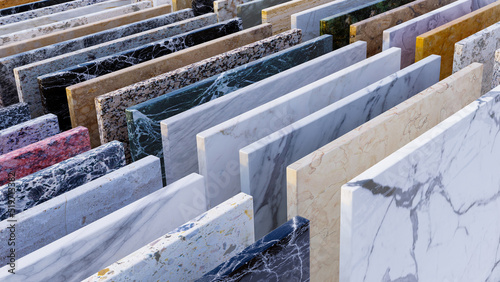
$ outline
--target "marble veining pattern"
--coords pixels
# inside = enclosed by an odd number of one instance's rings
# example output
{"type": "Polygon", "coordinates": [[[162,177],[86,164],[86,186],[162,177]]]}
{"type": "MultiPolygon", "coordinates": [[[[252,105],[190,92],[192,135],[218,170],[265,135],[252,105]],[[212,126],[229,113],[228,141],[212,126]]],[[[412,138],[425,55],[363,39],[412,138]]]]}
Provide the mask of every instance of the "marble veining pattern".
{"type": "Polygon", "coordinates": [[[263,9],[285,3],[292,0],[254,0],[241,4],[237,5],[236,9],[236,13],[237,17],[241,18],[243,22],[243,28],[249,28],[258,25],[262,23],[262,18],[261,14],[263,9]]]}
{"type": "Polygon", "coordinates": [[[213,13],[214,11],[213,0],[192,0],[191,2],[192,8],[196,16],[208,13],[213,13]]]}
{"type": "Polygon", "coordinates": [[[9,7],[1,9],[0,10],[0,17],[2,17],[16,14],[30,11],[40,9],[45,7],[49,7],[55,5],[72,1],[73,0],[40,0],[42,1],[38,1],[30,3],[19,5],[9,7]]]}
{"type": "Polygon", "coordinates": [[[17,103],[6,107],[0,107],[0,130],[2,130],[20,123],[30,120],[31,118],[28,104],[24,103],[17,103]]]}
{"type": "Polygon", "coordinates": [[[222,21],[227,20],[233,18],[237,16],[237,7],[239,4],[243,4],[252,1],[250,0],[214,0],[213,3],[214,9],[214,13],[216,13],[218,18],[218,21],[222,21]]]}
{"type": "Polygon", "coordinates": [[[500,49],[497,49],[495,53],[494,64],[492,76],[492,80],[491,89],[492,89],[500,85],[500,49]]]}

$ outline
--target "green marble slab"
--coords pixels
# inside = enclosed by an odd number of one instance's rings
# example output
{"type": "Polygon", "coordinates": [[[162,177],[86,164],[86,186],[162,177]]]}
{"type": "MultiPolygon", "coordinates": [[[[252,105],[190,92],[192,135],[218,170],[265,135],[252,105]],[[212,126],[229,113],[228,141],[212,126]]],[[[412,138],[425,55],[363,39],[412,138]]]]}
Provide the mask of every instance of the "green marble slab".
{"type": "Polygon", "coordinates": [[[263,9],[277,5],[291,1],[292,0],[253,0],[255,1],[248,2],[237,6],[237,16],[242,19],[244,29],[256,26],[262,23],[262,11],[263,9]]]}

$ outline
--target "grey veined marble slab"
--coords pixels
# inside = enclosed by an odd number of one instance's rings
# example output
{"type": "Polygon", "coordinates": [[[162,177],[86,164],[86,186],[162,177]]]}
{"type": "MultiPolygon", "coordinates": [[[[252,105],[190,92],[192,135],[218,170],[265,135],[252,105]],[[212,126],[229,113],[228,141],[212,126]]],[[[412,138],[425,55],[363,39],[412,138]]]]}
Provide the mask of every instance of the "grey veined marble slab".
{"type": "Polygon", "coordinates": [[[23,122],[27,121],[31,118],[28,104],[24,103],[18,103],[7,107],[0,107],[0,130],[10,127],[23,122]]]}
{"type": "Polygon", "coordinates": [[[346,97],[267,136],[245,147],[240,150],[240,166],[242,191],[254,197],[256,231],[267,226],[260,234],[265,234],[286,221],[287,210],[286,167],[296,161],[317,149],[359,126],[380,114],[433,85],[439,81],[440,65],[440,56],[432,55],[400,71],[346,97]]]}
{"type": "Polygon", "coordinates": [[[500,23],[494,24],[456,43],[455,44],[453,63],[453,73],[454,73],[466,67],[474,62],[482,63],[484,68],[483,71],[482,87],[481,92],[483,95],[497,85],[492,85],[494,68],[495,52],[500,46],[500,23]]]}
{"type": "Polygon", "coordinates": [[[498,49],[497,51],[496,49],[495,55],[493,69],[492,78],[492,82],[491,87],[492,89],[500,85],[500,49],[498,49]]]}
{"type": "MultiPolygon", "coordinates": [[[[308,49],[312,51],[316,48],[312,43],[316,42],[326,44],[331,51],[331,35],[325,35],[297,46],[295,55],[289,52],[284,52],[280,55],[276,53],[276,59],[283,61],[286,58],[293,62],[290,68],[228,94],[173,116],[161,121],[162,138],[166,164],[173,167],[177,163],[183,166],[184,172],[179,167],[175,167],[179,175],[192,169],[186,165],[198,166],[196,140],[196,134],[263,104],[360,61],[366,58],[366,42],[355,43],[335,51],[324,54],[324,52],[309,57],[299,65],[295,58],[305,56],[308,49]],[[186,128],[185,124],[190,124],[190,128],[186,128]]],[[[207,185],[207,201],[210,206],[215,206],[240,192],[239,187],[222,187],[213,184],[223,182],[228,177],[224,174],[218,175],[207,175],[209,179],[205,179],[207,185]]],[[[146,111],[138,106],[131,113],[138,122],[145,117],[138,114],[143,113],[147,115],[146,111]]],[[[229,164],[228,174],[239,170],[238,163],[229,164]]],[[[272,74],[273,64],[268,63],[272,74]]]]}
{"type": "Polygon", "coordinates": [[[237,16],[242,19],[243,23],[243,28],[249,28],[258,25],[262,23],[262,10],[266,8],[281,4],[292,0],[254,0],[249,2],[237,5],[237,16]]]}
{"type": "Polygon", "coordinates": [[[129,29],[125,34],[129,34],[135,29],[136,33],[126,36],[116,38],[117,35],[110,36],[109,39],[102,43],[50,58],[15,68],[14,73],[16,79],[16,83],[20,99],[29,104],[33,115],[37,115],[44,112],[38,85],[37,77],[63,69],[133,48],[152,42],[211,24],[216,23],[216,18],[214,14],[209,14],[196,18],[192,18],[194,15],[190,8],[172,13],[149,20],[121,27],[121,30],[129,29]]]}
{"type": "Polygon", "coordinates": [[[454,281],[498,281],[500,277],[498,258],[500,227],[497,216],[500,211],[500,176],[497,165],[500,148],[498,135],[500,128],[500,87],[497,87],[353,179],[342,187],[341,196],[340,281],[359,281],[367,277],[375,281],[387,280],[454,281]]]}
{"type": "MultiPolygon", "coordinates": [[[[0,269],[0,280],[5,281],[19,281],[19,279],[37,281],[79,281],[95,273],[134,252],[192,219],[205,212],[204,193],[204,185],[202,176],[192,174],[168,186],[158,190],[130,204],[31,253],[17,261],[19,266],[14,276],[7,272],[8,266],[0,269]]],[[[238,232],[234,232],[230,237],[236,242],[245,242],[238,232]]],[[[244,248],[246,244],[238,244],[233,247],[236,252],[244,248]]],[[[216,263],[218,257],[209,253],[211,259],[216,263]]],[[[156,263],[156,255],[149,257],[156,263]]],[[[224,236],[224,234],[217,233],[212,236],[224,236]]],[[[200,253],[207,246],[203,244],[204,248],[200,246],[200,253]]],[[[147,276],[137,280],[148,280],[147,276]]],[[[184,269],[178,266],[174,265],[175,269],[184,269]]],[[[248,240],[253,240],[253,232],[248,240]]],[[[154,271],[148,273],[150,279],[154,271]]],[[[183,245],[182,249],[187,250],[183,245]]],[[[243,216],[248,217],[242,212],[243,216]]],[[[219,248],[218,244],[215,248],[219,248]]],[[[235,228],[239,227],[229,226],[235,228]]]]}
{"type": "MultiPolygon", "coordinates": [[[[15,216],[16,224],[16,258],[18,259],[91,223],[129,204],[162,188],[160,160],[152,155],[121,168],[51,199],[41,204],[27,210],[15,216]]],[[[0,240],[8,243],[10,222],[5,220],[0,223],[0,240]]],[[[3,266],[8,262],[9,246],[3,243],[0,247],[1,253],[0,262],[3,266]]]]}
{"type": "Polygon", "coordinates": [[[48,114],[7,128],[0,131],[0,155],[15,150],[57,134],[60,132],[57,117],[51,114],[48,114]]]}
{"type": "MultiPolygon", "coordinates": [[[[237,115],[201,132],[196,135],[200,174],[205,175],[208,189],[224,197],[241,191],[239,150],[244,147],[318,110],[399,70],[400,66],[400,48],[395,48],[337,71],[291,92],[285,93],[266,103],[237,115]]],[[[256,239],[260,238],[271,230],[271,226],[256,227],[256,239]]],[[[279,215],[286,220],[286,209],[284,214],[279,215]]],[[[286,199],[273,199],[279,202],[286,199]]],[[[275,228],[280,225],[273,225],[275,228]]]]}

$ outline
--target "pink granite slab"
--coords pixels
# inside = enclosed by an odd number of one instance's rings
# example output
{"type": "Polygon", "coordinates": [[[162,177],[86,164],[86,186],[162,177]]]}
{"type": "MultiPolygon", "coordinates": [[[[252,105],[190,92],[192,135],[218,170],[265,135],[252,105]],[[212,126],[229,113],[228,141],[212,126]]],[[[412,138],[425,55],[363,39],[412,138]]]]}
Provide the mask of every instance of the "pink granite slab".
{"type": "Polygon", "coordinates": [[[24,147],[0,156],[0,185],[8,183],[9,173],[15,173],[15,178],[18,179],[70,158],[91,149],[88,129],[84,127],[78,127],[61,133],[24,147]]]}

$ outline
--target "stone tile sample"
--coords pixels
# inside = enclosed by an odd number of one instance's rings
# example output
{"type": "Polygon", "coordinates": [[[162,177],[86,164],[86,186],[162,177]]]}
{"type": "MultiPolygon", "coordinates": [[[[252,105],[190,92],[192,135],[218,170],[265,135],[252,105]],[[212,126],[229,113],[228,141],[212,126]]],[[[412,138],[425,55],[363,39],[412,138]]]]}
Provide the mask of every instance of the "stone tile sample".
{"type": "Polygon", "coordinates": [[[265,236],[235,256],[220,265],[196,281],[196,282],[215,281],[276,281],[278,276],[285,281],[309,281],[310,277],[309,257],[310,251],[310,235],[309,220],[301,217],[297,216],[265,236]]]}
{"type": "Polygon", "coordinates": [[[241,193],[197,217],[183,224],[174,230],[152,240],[146,245],[108,266],[102,265],[103,269],[83,281],[131,281],[146,280],[192,281],[200,277],[221,263],[236,255],[254,242],[252,208],[252,196],[241,193]]]}
{"type": "MultiPolygon", "coordinates": [[[[69,19],[50,23],[6,34],[0,35],[0,45],[16,44],[23,40],[30,39],[63,30],[66,30],[72,27],[75,27],[92,23],[109,18],[127,14],[140,10],[149,8],[153,5],[148,1],[141,2],[127,5],[123,5],[110,9],[106,9],[102,11],[69,19]]],[[[75,11],[89,8],[96,5],[91,5],[93,6],[76,9],[75,11]]],[[[129,2],[129,0],[117,0],[121,2],[129,2]]],[[[14,25],[25,23],[23,22],[19,23],[9,24],[14,25]]],[[[49,15],[44,17],[50,17],[49,15]]],[[[4,28],[9,26],[8,24],[4,28]]],[[[101,4],[107,3],[105,2],[101,4]]]]}
{"type": "MultiPolygon", "coordinates": [[[[109,140],[119,140],[128,144],[128,135],[126,126],[125,109],[129,107],[149,100],[198,81],[218,75],[222,72],[227,70],[261,58],[267,55],[275,53],[300,43],[300,30],[293,30],[282,34],[261,40],[256,42],[228,52],[176,70],[158,76],[109,93],[98,97],[95,100],[101,142],[109,142],[109,140]],[[221,65],[221,61],[226,63],[221,65]]],[[[187,94],[179,101],[183,101],[188,98],[186,106],[189,108],[192,104],[191,94],[187,94]]]]}
{"type": "MultiPolygon", "coordinates": [[[[172,3],[170,3],[175,11],[178,11],[183,9],[190,8],[192,7],[192,3],[191,5],[192,0],[164,0],[170,2],[172,3]]],[[[195,13],[196,15],[200,15],[201,14],[195,13]]]]}
{"type": "Polygon", "coordinates": [[[333,48],[336,49],[348,45],[350,42],[350,24],[355,23],[386,11],[396,8],[414,1],[415,0],[375,0],[356,7],[351,6],[350,10],[345,12],[336,14],[323,19],[320,22],[320,34],[331,34],[333,37],[333,48]]]}
{"type": "Polygon", "coordinates": [[[57,134],[60,132],[56,115],[49,114],[7,128],[0,131],[0,155],[4,154],[42,140],[49,137],[57,134]]]}
{"type": "MultiPolygon", "coordinates": [[[[158,58],[115,72],[78,84],[68,87],[66,92],[71,120],[73,126],[81,125],[91,128],[91,142],[100,144],[100,140],[94,98],[151,78],[209,57],[244,45],[267,37],[271,35],[271,25],[264,25],[254,29],[234,33],[202,43],[186,49],[158,58]]],[[[204,18],[209,17],[211,21],[217,22],[214,13],[199,16],[192,21],[200,21],[204,18]]],[[[117,117],[125,119],[125,106],[117,117]]],[[[139,102],[135,98],[134,102],[139,102]]]]}
{"type": "Polygon", "coordinates": [[[312,229],[311,236],[311,267],[312,279],[321,281],[333,277],[338,277],[340,225],[340,190],[341,186],[357,175],[428,130],[480,96],[480,80],[482,69],[481,65],[474,64],[421,92],[413,97],[358,127],[288,166],[287,171],[287,190],[288,218],[300,215],[305,217],[310,216],[312,229]]]}
{"type": "Polygon", "coordinates": [[[237,6],[240,4],[246,3],[252,1],[250,0],[214,0],[213,3],[214,9],[214,13],[216,13],[218,18],[218,21],[224,21],[233,18],[237,16],[237,6]]]}
{"type": "Polygon", "coordinates": [[[492,77],[492,82],[491,87],[492,89],[500,85],[500,49],[499,49],[495,51],[494,66],[492,77]]]}
{"type": "MultiPolygon", "coordinates": [[[[192,0],[191,2],[191,6],[196,15],[200,15],[214,12],[213,0],[192,0]]],[[[188,0],[177,0],[178,3],[179,2],[183,2],[188,0]]],[[[175,1],[177,1],[176,0],[172,0],[175,1]]]]}
{"type": "Polygon", "coordinates": [[[28,104],[24,103],[19,103],[6,107],[0,107],[0,130],[2,130],[20,123],[30,120],[30,115],[29,108],[28,104]]]}
{"type": "Polygon", "coordinates": [[[390,28],[407,21],[454,2],[456,0],[416,0],[400,7],[395,8],[386,12],[355,23],[351,24],[350,29],[350,44],[359,40],[367,41],[368,47],[367,56],[372,56],[382,51],[383,35],[383,31],[390,28]]]}
{"type": "Polygon", "coordinates": [[[0,185],[8,183],[8,173],[12,172],[18,178],[26,176],[84,152],[90,150],[90,142],[87,128],[82,127],[78,127],[47,138],[43,140],[18,149],[2,155],[0,155],[0,164],[1,174],[0,185]]]}
{"type": "Polygon", "coordinates": [[[30,3],[35,2],[35,0],[15,0],[11,1],[4,0],[0,1],[0,8],[6,8],[18,6],[25,4],[29,4],[30,3]]]}
{"type": "Polygon", "coordinates": [[[453,73],[462,69],[474,62],[482,63],[484,68],[483,73],[482,86],[481,93],[484,94],[493,88],[492,85],[495,51],[500,48],[500,23],[496,23],[456,43],[454,47],[453,64],[453,73]]]}
{"type": "Polygon", "coordinates": [[[236,9],[237,13],[236,12],[237,17],[241,18],[243,23],[243,28],[249,28],[258,25],[262,23],[262,10],[264,9],[291,1],[292,0],[254,0],[249,2],[237,5],[236,9]]]}
{"type": "Polygon", "coordinates": [[[8,190],[8,184],[0,188],[0,195],[1,199],[0,212],[0,219],[3,220],[10,216],[11,218],[13,213],[18,214],[62,194],[122,167],[125,166],[125,158],[122,144],[118,141],[114,141],[89,151],[80,154],[44,169],[25,177],[18,179],[14,182],[16,187],[15,196],[16,197],[14,210],[6,204],[11,195],[8,190]]]}
{"type": "MultiPolygon", "coordinates": [[[[220,123],[196,134],[198,158],[199,173],[205,176],[206,186],[214,195],[210,200],[217,202],[240,192],[241,188],[239,157],[239,149],[256,141],[346,96],[371,84],[399,70],[399,50],[394,49],[350,66],[344,66],[320,79],[290,92],[286,92],[270,101],[240,114],[236,114],[220,123]],[[295,108],[291,108],[292,102],[299,100],[302,104],[298,106],[294,103],[295,108]],[[224,147],[226,153],[222,154],[220,144],[224,147]]],[[[260,233],[259,238],[268,233],[260,233]]]]}
{"type": "MultiPolygon", "coordinates": [[[[101,32],[101,33],[83,37],[77,39],[27,52],[38,55],[38,51],[47,50],[53,51],[60,44],[63,48],[71,43],[71,48],[65,53],[57,52],[54,57],[47,57],[46,53],[37,57],[41,60],[14,68],[14,74],[16,78],[17,91],[21,100],[29,103],[31,107],[32,115],[37,115],[44,112],[39,91],[37,77],[42,75],[47,74],[72,66],[136,47],[143,45],[150,42],[171,36],[171,35],[181,33],[180,29],[184,30],[186,24],[183,20],[193,17],[192,11],[187,10],[171,13],[143,21],[101,32]],[[80,46],[82,48],[74,48],[80,46]]],[[[211,19],[207,18],[194,20],[192,28],[201,27],[205,24],[216,23],[215,14],[211,19]]],[[[15,56],[19,56],[21,60],[25,58],[24,53],[15,56]]]]}
{"type": "Polygon", "coordinates": [[[480,1],[474,0],[459,0],[438,9],[432,11],[393,27],[383,31],[383,50],[393,47],[398,47],[402,49],[402,67],[405,67],[415,62],[415,54],[416,38],[420,35],[442,25],[447,23],[471,12],[476,7],[480,5],[486,5],[494,1],[492,0],[484,0],[480,1]]]}
{"type": "MultiPolygon", "coordinates": [[[[16,278],[40,281],[79,281],[97,272],[107,265],[110,265],[136,251],[178,227],[205,212],[203,178],[197,174],[192,174],[168,186],[158,190],[75,231],[25,256],[18,261],[20,268],[16,270],[16,278]]],[[[250,230],[241,221],[253,223],[243,211],[236,213],[230,213],[232,220],[225,216],[226,223],[231,230],[223,230],[230,233],[223,250],[222,242],[214,245],[212,249],[220,249],[218,253],[207,253],[214,264],[218,263],[218,257],[220,252],[220,260],[228,257],[221,255],[225,252],[229,253],[230,244],[236,245],[234,249],[235,253],[247,246],[253,241],[253,233],[247,232],[243,233],[241,225],[250,230]],[[234,217],[241,217],[238,222],[234,217]]],[[[10,272],[0,273],[0,279],[5,279],[10,272]]],[[[157,264],[155,257],[161,257],[161,253],[150,258],[157,264]]],[[[216,225],[217,231],[221,231],[222,223],[216,225]]],[[[184,265],[180,268],[175,264],[174,269],[187,269],[184,265]]],[[[251,210],[251,204],[246,204],[245,209],[251,210]]],[[[222,236],[227,235],[217,232],[215,236],[222,236]]],[[[199,248],[198,252],[202,252],[208,248],[199,248]]],[[[212,219],[205,214],[205,220],[212,219]]],[[[186,244],[191,240],[181,241],[186,244]]],[[[183,250],[186,250],[186,245],[182,245],[183,250]]],[[[182,240],[176,236],[176,240],[182,240]]],[[[149,276],[154,274],[150,271],[149,276]]]]}
{"type": "MultiPolygon", "coordinates": [[[[153,127],[156,117],[154,113],[138,106],[131,108],[129,115],[129,129],[133,129],[130,125],[134,125],[141,135],[134,137],[145,148],[141,151],[156,154],[165,154],[164,157],[167,170],[167,180],[171,181],[192,170],[198,171],[196,134],[219,124],[220,123],[279,97],[337,71],[363,60],[366,53],[366,44],[362,42],[356,43],[333,52],[328,52],[331,47],[331,37],[326,35],[302,44],[296,47],[297,53],[277,54],[276,58],[292,62],[290,68],[228,94],[161,121],[161,134],[163,149],[159,148],[153,151],[154,147],[148,145],[137,137],[146,135],[147,127],[142,124],[146,123],[153,127]],[[325,54],[317,54],[318,47],[313,47],[315,42],[325,44],[325,54]],[[190,124],[190,128],[186,128],[185,124],[190,124]],[[308,52],[313,55],[305,57],[308,52]]],[[[207,176],[211,179],[207,182],[207,201],[210,206],[214,206],[238,193],[240,189],[232,189],[228,187],[224,190],[212,184],[219,184],[225,182],[227,178],[225,174],[207,176]]],[[[234,169],[238,170],[238,163],[228,164],[230,175],[234,169]]],[[[149,133],[148,137],[154,135],[149,133]]]]}
{"type": "Polygon", "coordinates": [[[441,72],[440,79],[443,79],[452,74],[453,66],[454,47],[457,42],[496,23],[500,17],[500,2],[496,2],[468,14],[446,24],[440,27],[436,28],[417,37],[416,44],[415,61],[420,60],[432,54],[440,55],[442,57],[441,66],[441,72]]]}
{"type": "Polygon", "coordinates": [[[6,8],[0,8],[0,17],[2,17],[16,14],[30,11],[35,10],[39,10],[45,7],[49,7],[55,5],[72,1],[73,0],[42,0],[40,1],[33,2],[31,3],[21,4],[14,6],[13,6],[6,8]]]}
{"type": "Polygon", "coordinates": [[[67,98],[66,97],[66,87],[80,83],[103,75],[129,67],[197,45],[242,30],[240,19],[234,19],[224,22],[215,24],[159,40],[107,56],[38,77],[38,81],[42,100],[42,104],[46,112],[57,114],[61,129],[66,129],[71,128],[71,123],[67,98]]]}
{"type": "MultiPolygon", "coordinates": [[[[63,0],[66,2],[59,4],[36,9],[10,15],[7,15],[0,17],[0,25],[4,25],[14,23],[48,15],[56,13],[70,10],[91,5],[103,2],[108,0],[83,0],[67,1],[63,0]]],[[[0,16],[2,12],[0,9],[0,16]]]]}
{"type": "Polygon", "coordinates": [[[500,87],[497,87],[362,173],[343,186],[341,192],[340,281],[360,281],[364,276],[374,280],[411,279],[445,281],[459,280],[468,281],[476,280],[495,281],[499,279],[497,253],[500,233],[496,216],[499,211],[499,176],[496,165],[500,147],[498,143],[498,117],[500,113],[500,87]]]}
{"type": "MultiPolygon", "coordinates": [[[[16,258],[20,258],[89,224],[125,206],[162,188],[160,161],[155,156],[150,156],[139,161],[118,169],[105,175],[62,194],[23,212],[15,215],[16,225],[16,258]]],[[[0,226],[0,237],[2,241],[7,242],[10,234],[8,221],[1,221],[0,226]]],[[[5,253],[0,258],[0,262],[5,266],[10,247],[4,243],[0,248],[5,253]]]]}

